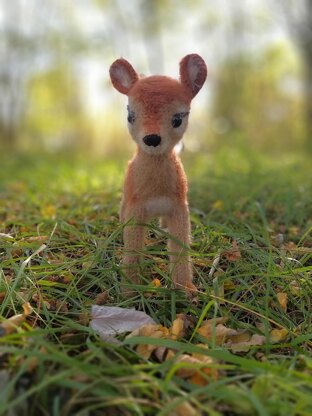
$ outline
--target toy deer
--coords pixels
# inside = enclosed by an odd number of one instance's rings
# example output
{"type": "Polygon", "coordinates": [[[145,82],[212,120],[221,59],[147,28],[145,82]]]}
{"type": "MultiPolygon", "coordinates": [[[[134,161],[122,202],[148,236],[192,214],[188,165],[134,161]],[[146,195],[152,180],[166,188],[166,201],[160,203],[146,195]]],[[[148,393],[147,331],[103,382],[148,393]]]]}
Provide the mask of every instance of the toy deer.
{"type": "Polygon", "coordinates": [[[190,224],[187,197],[187,181],[182,164],[175,150],[175,146],[181,139],[187,127],[191,101],[199,91],[206,80],[207,70],[204,60],[198,54],[191,54],[184,57],[180,63],[180,80],[158,75],[146,77],[140,77],[130,63],[124,59],[118,59],[110,66],[110,75],[113,85],[119,92],[128,96],[128,125],[129,131],[137,146],[137,152],[129,163],[125,179],[123,199],[121,204],[120,219],[125,224],[124,231],[124,247],[123,266],[127,280],[134,283],[140,283],[138,271],[140,256],[144,246],[144,226],[151,218],[158,217],[164,220],[169,232],[169,239],[168,246],[173,284],[175,288],[180,288],[190,292],[196,289],[192,281],[193,277],[192,268],[188,252],[190,243],[190,224]]]}

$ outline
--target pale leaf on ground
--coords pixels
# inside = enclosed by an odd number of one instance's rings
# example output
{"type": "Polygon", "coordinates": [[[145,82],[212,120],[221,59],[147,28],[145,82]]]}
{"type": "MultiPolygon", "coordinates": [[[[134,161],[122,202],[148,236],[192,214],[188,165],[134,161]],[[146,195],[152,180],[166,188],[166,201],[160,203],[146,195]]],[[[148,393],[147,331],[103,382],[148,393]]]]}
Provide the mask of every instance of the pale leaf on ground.
{"type": "Polygon", "coordinates": [[[136,329],[148,324],[155,324],[155,321],[149,316],[143,312],[132,309],[128,309],[111,306],[106,306],[92,305],[91,315],[92,319],[89,325],[100,334],[101,339],[109,342],[113,342],[113,336],[119,334],[133,331],[136,329]]]}
{"type": "Polygon", "coordinates": [[[229,343],[225,345],[230,348],[233,352],[238,352],[249,351],[250,348],[254,346],[260,346],[264,344],[266,339],[265,336],[259,335],[254,333],[250,339],[251,340],[235,343],[229,342],[229,343]]]}

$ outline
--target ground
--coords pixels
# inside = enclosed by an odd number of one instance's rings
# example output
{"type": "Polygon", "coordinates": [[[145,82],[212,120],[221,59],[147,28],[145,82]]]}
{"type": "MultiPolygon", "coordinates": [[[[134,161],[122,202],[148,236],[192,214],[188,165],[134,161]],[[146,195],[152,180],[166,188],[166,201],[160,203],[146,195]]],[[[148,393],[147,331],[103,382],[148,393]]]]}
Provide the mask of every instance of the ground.
{"type": "Polygon", "coordinates": [[[191,249],[195,272],[195,282],[199,289],[196,299],[191,301],[182,293],[171,289],[165,242],[166,233],[153,222],[149,227],[146,252],[142,264],[143,285],[135,287],[137,294],[127,299],[122,298],[119,287],[122,232],[118,214],[125,161],[85,160],[81,157],[12,156],[3,161],[0,176],[0,274],[0,305],[2,320],[0,343],[0,414],[55,415],[286,415],[312,415],[312,325],[311,321],[312,267],[312,212],[311,165],[308,157],[300,154],[265,156],[248,149],[232,150],[218,150],[213,156],[185,154],[184,158],[190,184],[190,201],[193,243],[191,249]],[[181,315],[188,320],[188,328],[179,338],[146,336],[127,339],[119,346],[103,342],[89,326],[91,305],[97,303],[143,310],[166,329],[181,315]],[[178,357],[191,356],[205,357],[197,366],[195,378],[184,377],[180,370],[189,365],[178,357]],[[32,314],[21,318],[14,330],[6,330],[4,319],[22,313],[26,301],[34,308],[32,314]],[[154,343],[166,347],[167,355],[143,357],[137,347],[154,343]],[[199,329],[208,319],[214,319],[210,336],[199,329]],[[233,333],[219,338],[220,322],[233,333]]]}

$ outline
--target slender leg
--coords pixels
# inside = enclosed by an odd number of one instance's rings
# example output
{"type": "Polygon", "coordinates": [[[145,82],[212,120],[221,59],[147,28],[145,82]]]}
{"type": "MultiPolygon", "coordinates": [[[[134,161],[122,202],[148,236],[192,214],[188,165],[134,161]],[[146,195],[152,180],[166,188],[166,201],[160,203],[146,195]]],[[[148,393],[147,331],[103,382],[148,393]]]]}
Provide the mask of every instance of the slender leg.
{"type": "MultiPolygon", "coordinates": [[[[136,284],[140,283],[139,275],[139,267],[140,255],[144,245],[145,226],[141,225],[145,222],[145,217],[142,209],[136,208],[138,209],[133,208],[129,209],[124,209],[124,221],[130,223],[124,226],[124,235],[123,233],[124,243],[123,268],[127,282],[136,284]]],[[[125,288],[124,293],[128,292],[125,288]]]]}
{"type": "Polygon", "coordinates": [[[192,266],[188,250],[190,243],[190,230],[189,213],[187,205],[177,205],[173,213],[168,218],[168,226],[169,234],[173,237],[169,238],[168,247],[170,255],[170,263],[174,287],[184,289],[191,292],[197,289],[192,282],[193,277],[192,266]]]}

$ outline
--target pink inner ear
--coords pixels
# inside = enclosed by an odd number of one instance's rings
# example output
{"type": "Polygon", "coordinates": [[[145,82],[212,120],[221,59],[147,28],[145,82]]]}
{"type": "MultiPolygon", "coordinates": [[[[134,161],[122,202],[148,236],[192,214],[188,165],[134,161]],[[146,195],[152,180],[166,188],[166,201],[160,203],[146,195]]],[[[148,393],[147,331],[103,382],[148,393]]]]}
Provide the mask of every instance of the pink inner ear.
{"type": "Polygon", "coordinates": [[[180,74],[181,82],[190,90],[192,98],[197,94],[202,87],[206,79],[207,75],[207,68],[205,63],[203,59],[199,55],[195,54],[185,56],[180,63],[180,74]]]}
{"type": "Polygon", "coordinates": [[[110,76],[113,84],[116,89],[120,92],[127,95],[132,87],[136,83],[139,78],[136,72],[129,62],[123,59],[118,59],[111,65],[110,70],[110,76]]]}

